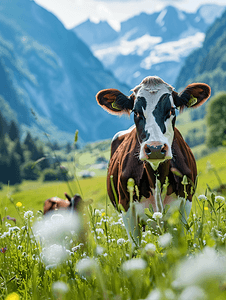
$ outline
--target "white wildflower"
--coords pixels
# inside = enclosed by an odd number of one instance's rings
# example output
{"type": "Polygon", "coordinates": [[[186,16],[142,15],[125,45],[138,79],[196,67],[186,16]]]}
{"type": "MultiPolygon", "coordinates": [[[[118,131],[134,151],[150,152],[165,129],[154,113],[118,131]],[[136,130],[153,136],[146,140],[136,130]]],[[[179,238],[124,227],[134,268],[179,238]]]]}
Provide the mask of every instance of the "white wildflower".
{"type": "Polygon", "coordinates": [[[147,297],[146,296],[145,300],[160,300],[162,299],[161,294],[161,293],[158,289],[154,289],[156,290],[151,291],[147,297]]]}
{"type": "Polygon", "coordinates": [[[180,264],[177,270],[177,278],[173,285],[176,287],[184,287],[192,285],[198,285],[206,283],[209,280],[217,280],[224,279],[226,275],[226,256],[220,256],[213,248],[205,247],[202,253],[199,254],[194,257],[190,258],[186,260],[180,264]]]}
{"type": "Polygon", "coordinates": [[[98,267],[97,263],[94,259],[90,258],[84,258],[77,263],[76,268],[81,276],[89,277],[95,273],[98,267]]]}
{"type": "Polygon", "coordinates": [[[104,230],[101,228],[96,228],[96,233],[100,234],[104,234],[104,230]]]}
{"type": "Polygon", "coordinates": [[[208,198],[204,195],[200,195],[199,197],[198,195],[198,200],[202,201],[206,201],[207,199],[208,198]]]}
{"type": "Polygon", "coordinates": [[[43,260],[46,265],[51,265],[55,264],[57,265],[61,263],[66,259],[67,255],[66,249],[61,245],[57,244],[54,244],[47,247],[43,248],[42,253],[43,260]]]}
{"type": "Polygon", "coordinates": [[[96,254],[99,255],[103,254],[104,250],[104,248],[98,245],[97,244],[96,250],[96,254]]]}
{"type": "Polygon", "coordinates": [[[61,298],[60,296],[67,293],[69,290],[68,285],[66,283],[61,281],[56,281],[58,282],[54,282],[52,285],[52,289],[55,297],[59,299],[61,298]]]}
{"type": "Polygon", "coordinates": [[[79,217],[76,213],[70,214],[72,213],[66,211],[59,214],[50,214],[46,216],[41,220],[43,221],[36,222],[33,227],[33,231],[37,239],[41,237],[45,243],[46,244],[48,245],[53,244],[61,244],[65,241],[65,237],[72,233],[73,231],[77,233],[80,231],[80,225],[81,223],[79,217]]]}
{"type": "Polygon", "coordinates": [[[24,219],[28,220],[34,217],[33,212],[34,211],[26,211],[24,214],[24,219]]]}
{"type": "Polygon", "coordinates": [[[147,264],[145,260],[141,258],[135,258],[137,259],[132,259],[127,261],[123,263],[122,268],[124,272],[128,273],[130,272],[142,270],[146,268],[147,264]]]}
{"type": "Polygon", "coordinates": [[[117,241],[118,246],[119,245],[122,245],[126,243],[126,240],[122,238],[119,238],[117,241]]]}
{"type": "Polygon", "coordinates": [[[222,196],[216,196],[215,199],[215,201],[219,203],[219,204],[223,202],[225,202],[225,198],[222,196]]]}
{"type": "Polygon", "coordinates": [[[81,247],[85,245],[82,243],[80,243],[80,244],[76,246],[71,249],[74,253],[75,252],[80,249],[83,248],[81,247]]]}
{"type": "Polygon", "coordinates": [[[170,244],[172,240],[172,235],[169,233],[167,233],[159,237],[159,245],[164,248],[170,245],[170,244]]]}
{"type": "Polygon", "coordinates": [[[145,247],[146,248],[144,248],[147,254],[151,256],[153,256],[156,250],[156,246],[152,243],[148,243],[145,247]]]}
{"type": "Polygon", "coordinates": [[[179,300],[202,300],[207,299],[205,292],[200,287],[196,286],[188,286],[182,293],[179,298],[179,300]]]}
{"type": "Polygon", "coordinates": [[[156,220],[158,220],[162,218],[163,216],[161,212],[155,212],[152,217],[156,220]]]}
{"type": "Polygon", "coordinates": [[[20,228],[17,226],[13,226],[15,227],[10,227],[9,229],[9,233],[13,232],[11,231],[17,231],[15,232],[20,231],[20,228]]]}

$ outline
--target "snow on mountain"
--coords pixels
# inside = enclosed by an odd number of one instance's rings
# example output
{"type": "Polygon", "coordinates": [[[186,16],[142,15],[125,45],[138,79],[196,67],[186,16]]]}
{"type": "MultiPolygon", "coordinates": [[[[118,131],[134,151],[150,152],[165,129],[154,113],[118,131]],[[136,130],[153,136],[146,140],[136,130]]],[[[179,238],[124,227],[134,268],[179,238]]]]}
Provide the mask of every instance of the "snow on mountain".
{"type": "Polygon", "coordinates": [[[220,7],[213,4],[214,5],[208,4],[210,5],[206,4],[208,5],[201,6],[198,11],[198,14],[205,20],[206,24],[212,24],[215,20],[215,19],[220,17],[225,9],[225,7],[220,7]]]}
{"type": "Polygon", "coordinates": [[[226,7],[212,4],[214,5],[203,5],[194,13],[188,13],[171,6],[165,7],[162,11],[151,14],[142,13],[127,20],[121,23],[121,29],[118,33],[114,31],[111,36],[109,29],[105,24],[100,24],[97,30],[97,25],[85,22],[74,28],[73,30],[83,41],[89,45],[93,53],[104,65],[108,69],[122,82],[126,83],[132,87],[138,84],[145,76],[152,75],[158,75],[166,81],[173,85],[182,66],[186,57],[195,49],[202,46],[202,43],[205,37],[205,32],[209,26],[215,19],[221,15],[226,7]],[[104,29],[108,32],[108,38],[101,41],[94,38],[92,44],[90,41],[90,35],[99,36],[104,36],[104,29]],[[84,28],[88,30],[89,34],[85,34],[84,28]]]}
{"type": "Polygon", "coordinates": [[[188,38],[183,38],[177,41],[162,43],[155,45],[155,46],[150,52],[149,56],[146,57],[142,62],[140,66],[140,67],[148,70],[149,69],[155,64],[164,63],[162,62],[169,61],[180,62],[181,59],[187,57],[193,49],[198,48],[196,47],[201,47],[203,40],[204,42],[205,35],[206,34],[202,33],[199,32],[194,35],[186,37],[188,38]]]}

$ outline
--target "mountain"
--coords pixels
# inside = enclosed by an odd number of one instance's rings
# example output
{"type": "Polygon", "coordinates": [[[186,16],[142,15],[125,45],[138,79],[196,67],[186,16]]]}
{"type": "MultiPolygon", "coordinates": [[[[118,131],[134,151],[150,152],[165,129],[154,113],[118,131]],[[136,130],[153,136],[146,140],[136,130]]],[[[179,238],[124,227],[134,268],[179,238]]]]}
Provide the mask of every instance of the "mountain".
{"type": "Polygon", "coordinates": [[[105,70],[101,62],[95,57],[84,42],[71,31],[66,29],[55,16],[32,1],[28,0],[0,0],[0,98],[3,99],[0,108],[7,106],[24,129],[36,132],[45,131],[57,140],[73,139],[75,130],[79,129],[79,137],[84,141],[94,141],[109,138],[118,130],[126,129],[131,123],[129,119],[117,118],[107,114],[96,104],[95,95],[99,90],[110,87],[117,88],[128,94],[129,88],[117,80],[110,71],[105,70]]]}
{"type": "Polygon", "coordinates": [[[191,53],[187,58],[179,74],[176,82],[176,86],[178,89],[182,88],[186,85],[192,81],[202,81],[210,85],[212,89],[212,95],[219,91],[226,90],[226,10],[219,19],[217,19],[210,27],[206,33],[206,36],[202,47],[191,53]]]}
{"type": "MultiPolygon", "coordinates": [[[[181,70],[176,81],[176,89],[179,90],[183,89],[186,85],[192,82],[203,82],[209,84],[211,88],[211,94],[212,96],[218,92],[226,90],[226,10],[220,18],[216,19],[216,21],[212,24],[208,30],[202,47],[196,50],[189,55],[186,60],[184,65],[181,70]]],[[[199,108],[195,110],[190,110],[191,120],[195,120],[200,119],[204,117],[206,113],[206,105],[209,104],[205,104],[199,108]]]]}
{"type": "Polygon", "coordinates": [[[88,44],[96,57],[101,60],[105,67],[112,71],[115,76],[122,82],[127,83],[131,88],[138,84],[142,79],[149,75],[158,75],[166,81],[173,85],[186,58],[194,49],[201,47],[205,37],[205,32],[215,19],[221,15],[225,7],[212,4],[214,5],[203,5],[194,13],[188,13],[171,6],[167,6],[161,11],[150,14],[142,13],[127,20],[121,23],[121,28],[119,32],[113,32],[112,36],[108,35],[108,40],[102,41],[95,37],[98,30],[98,36],[104,35],[106,24],[95,24],[90,21],[85,22],[72,29],[84,42],[88,44]],[[93,35],[94,39],[89,37],[93,35]]]}

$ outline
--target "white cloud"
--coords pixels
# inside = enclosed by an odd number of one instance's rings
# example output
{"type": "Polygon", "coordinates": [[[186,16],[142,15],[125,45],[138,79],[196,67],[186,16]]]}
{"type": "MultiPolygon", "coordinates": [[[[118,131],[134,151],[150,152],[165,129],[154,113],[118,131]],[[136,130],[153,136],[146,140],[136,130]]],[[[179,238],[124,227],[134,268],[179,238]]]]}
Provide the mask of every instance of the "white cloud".
{"type": "MultiPolygon", "coordinates": [[[[35,0],[35,2],[55,14],[67,28],[72,28],[89,18],[91,19],[95,19],[95,21],[106,20],[117,29],[119,28],[119,23],[129,18],[142,12],[151,13],[155,11],[159,11],[167,5],[174,5],[183,10],[194,11],[202,4],[211,3],[211,0],[163,0],[149,1],[151,0],[35,0]]],[[[225,0],[215,0],[214,4],[220,4],[225,5],[225,0]]]]}

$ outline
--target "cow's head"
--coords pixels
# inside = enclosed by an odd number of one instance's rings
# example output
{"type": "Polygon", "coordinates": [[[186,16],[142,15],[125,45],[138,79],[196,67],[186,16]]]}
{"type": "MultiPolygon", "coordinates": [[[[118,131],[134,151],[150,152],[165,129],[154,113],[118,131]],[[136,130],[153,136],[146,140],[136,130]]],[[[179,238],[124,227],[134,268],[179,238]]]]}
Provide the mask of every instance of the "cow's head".
{"type": "Polygon", "coordinates": [[[201,105],[207,100],[210,95],[210,88],[208,85],[200,83],[194,83],[187,86],[180,94],[176,93],[170,85],[164,82],[161,78],[154,76],[148,76],[140,84],[133,89],[133,93],[128,97],[123,94],[119,91],[115,89],[108,89],[100,91],[96,97],[99,104],[106,110],[112,114],[134,113],[134,122],[136,126],[137,136],[141,147],[140,148],[139,159],[149,161],[154,169],[158,168],[159,163],[172,158],[172,152],[171,148],[174,135],[174,129],[176,117],[176,110],[179,106],[183,110],[183,107],[197,107],[201,105]]]}

